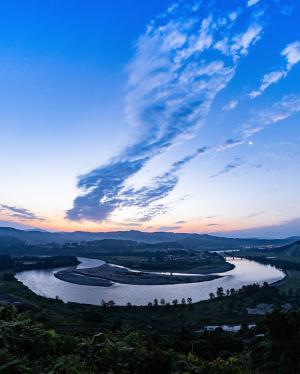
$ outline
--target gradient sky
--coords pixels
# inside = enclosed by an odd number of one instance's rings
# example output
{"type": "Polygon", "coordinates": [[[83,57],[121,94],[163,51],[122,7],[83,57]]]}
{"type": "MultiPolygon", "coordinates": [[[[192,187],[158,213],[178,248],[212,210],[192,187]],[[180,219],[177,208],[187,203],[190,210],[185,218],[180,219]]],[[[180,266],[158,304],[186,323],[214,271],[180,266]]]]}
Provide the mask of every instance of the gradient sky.
{"type": "Polygon", "coordinates": [[[167,1],[116,0],[112,1],[2,0],[0,6],[0,118],[1,142],[0,225],[29,228],[34,227],[52,230],[88,230],[99,231],[137,229],[151,231],[206,232],[239,236],[280,237],[300,234],[300,4],[297,0],[167,1]]]}

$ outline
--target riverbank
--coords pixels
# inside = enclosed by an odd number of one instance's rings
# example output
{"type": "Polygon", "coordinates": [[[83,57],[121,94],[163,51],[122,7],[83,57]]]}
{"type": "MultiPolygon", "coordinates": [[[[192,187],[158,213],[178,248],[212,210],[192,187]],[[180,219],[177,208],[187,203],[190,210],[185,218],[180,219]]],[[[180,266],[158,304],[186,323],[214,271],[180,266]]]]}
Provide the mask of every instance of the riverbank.
{"type": "Polygon", "coordinates": [[[282,279],[272,283],[271,286],[279,287],[286,284],[289,279],[291,279],[291,273],[290,275],[289,271],[283,270],[283,271],[285,274],[284,278],[282,278],[282,279]]]}
{"type": "Polygon", "coordinates": [[[280,281],[276,282],[275,286],[278,287],[279,290],[284,293],[293,293],[299,295],[300,289],[300,271],[296,270],[286,270],[286,276],[280,281]]]}
{"type": "MultiPolygon", "coordinates": [[[[209,299],[211,293],[216,293],[217,288],[222,287],[224,291],[228,290],[241,288],[244,285],[255,283],[263,284],[263,282],[272,283],[284,277],[283,273],[275,268],[257,263],[258,262],[236,259],[238,260],[227,260],[236,266],[234,269],[226,273],[221,277],[210,281],[204,281],[200,283],[184,283],[164,285],[147,285],[123,284],[118,282],[114,285],[110,287],[91,287],[88,285],[79,285],[75,283],[60,281],[53,275],[64,269],[54,269],[51,271],[28,271],[15,274],[15,277],[37,294],[52,298],[58,297],[66,302],[73,302],[100,305],[101,299],[108,300],[112,300],[118,305],[125,305],[129,302],[133,305],[146,305],[156,299],[163,299],[167,302],[171,302],[175,299],[180,300],[184,298],[192,298],[194,303],[201,300],[209,299]]],[[[99,267],[104,263],[100,260],[79,258],[81,270],[99,267]]],[[[194,276],[192,280],[198,280],[194,276]]]]}
{"type": "Polygon", "coordinates": [[[97,277],[83,275],[71,269],[68,270],[60,271],[54,274],[55,277],[63,281],[75,284],[93,286],[109,287],[114,284],[111,281],[97,277]]]}
{"type": "Polygon", "coordinates": [[[144,269],[138,266],[129,266],[125,263],[114,261],[116,262],[112,262],[113,265],[117,265],[127,267],[129,267],[135,271],[144,272],[159,272],[174,273],[195,274],[204,275],[227,272],[235,268],[235,265],[227,262],[210,265],[202,265],[191,267],[187,269],[179,269],[181,268],[176,269],[167,267],[168,266],[161,268],[151,267],[144,269]]]}
{"type": "Polygon", "coordinates": [[[215,265],[201,266],[197,266],[185,271],[185,273],[194,274],[204,274],[221,273],[229,271],[234,269],[235,267],[236,266],[232,264],[227,262],[226,262],[219,264],[215,265]]]}
{"type": "Polygon", "coordinates": [[[94,268],[80,269],[71,269],[60,271],[54,274],[57,279],[81,285],[100,286],[108,287],[115,283],[134,285],[159,285],[178,284],[195,283],[213,280],[222,277],[218,275],[198,275],[194,276],[190,275],[173,275],[159,274],[135,271],[131,271],[126,268],[115,266],[109,264],[105,264],[94,268]]]}
{"type": "Polygon", "coordinates": [[[133,255],[114,255],[101,257],[102,260],[109,264],[117,265],[134,270],[142,272],[155,272],[172,273],[195,274],[201,275],[206,274],[221,273],[234,269],[234,265],[226,261],[224,257],[218,254],[208,252],[194,253],[178,251],[174,253],[174,251],[159,252],[155,254],[151,253],[138,255],[137,253],[133,255]]]}

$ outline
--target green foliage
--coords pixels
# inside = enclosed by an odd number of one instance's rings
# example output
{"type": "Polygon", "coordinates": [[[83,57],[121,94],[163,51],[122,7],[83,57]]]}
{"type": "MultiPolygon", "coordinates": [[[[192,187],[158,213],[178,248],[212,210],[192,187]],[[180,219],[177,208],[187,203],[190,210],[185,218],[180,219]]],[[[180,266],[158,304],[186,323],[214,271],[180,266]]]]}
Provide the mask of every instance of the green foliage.
{"type": "MultiPolygon", "coordinates": [[[[259,326],[259,332],[265,336],[256,338],[255,333],[250,331],[245,323],[239,334],[226,333],[220,329],[213,332],[196,333],[194,327],[188,323],[179,330],[174,329],[174,335],[167,335],[159,328],[141,332],[135,329],[124,328],[118,308],[105,308],[106,313],[114,313],[115,317],[109,331],[97,333],[91,336],[76,336],[68,333],[60,334],[53,329],[45,328],[41,323],[35,322],[25,314],[19,314],[14,306],[8,306],[0,309],[0,373],[50,373],[82,374],[107,373],[133,374],[146,373],[181,374],[185,373],[196,374],[263,374],[274,373],[287,374],[300,372],[300,311],[286,312],[275,311],[268,315],[259,326]]],[[[258,294],[262,292],[266,295],[272,288],[266,285],[262,287],[254,286],[245,287],[233,295],[214,299],[212,303],[224,303],[228,299],[236,299],[258,294]]],[[[148,308],[131,307],[124,309],[131,313],[138,311],[135,315],[142,317],[142,311],[148,308]]],[[[168,308],[158,305],[149,309],[156,313],[160,313],[168,308]]],[[[185,313],[192,313],[187,306],[177,305],[185,313]]],[[[94,318],[103,317],[104,311],[94,318]]]]}
{"type": "Polygon", "coordinates": [[[265,319],[263,324],[266,335],[266,340],[257,343],[253,348],[250,356],[252,368],[259,368],[264,373],[279,373],[283,374],[298,373],[300,372],[300,311],[286,313],[275,311],[268,315],[265,319]]]}
{"type": "Polygon", "coordinates": [[[41,257],[31,256],[13,257],[9,255],[0,255],[0,270],[12,270],[9,272],[4,273],[5,280],[13,280],[13,273],[15,272],[33,269],[43,269],[60,267],[65,266],[73,266],[79,263],[76,257],[72,256],[59,256],[41,257]]]}
{"type": "Polygon", "coordinates": [[[134,331],[116,334],[110,333],[99,333],[90,338],[81,338],[58,334],[52,330],[46,330],[41,324],[34,322],[23,315],[18,315],[15,309],[9,307],[1,310],[0,332],[1,336],[0,363],[0,373],[68,373],[72,374],[91,373],[118,373],[122,374],[137,373],[181,373],[183,369],[190,373],[221,373],[221,368],[232,369],[238,368],[236,360],[231,359],[222,360],[218,359],[208,362],[187,350],[187,353],[176,352],[172,344],[164,342],[157,338],[134,331]]]}

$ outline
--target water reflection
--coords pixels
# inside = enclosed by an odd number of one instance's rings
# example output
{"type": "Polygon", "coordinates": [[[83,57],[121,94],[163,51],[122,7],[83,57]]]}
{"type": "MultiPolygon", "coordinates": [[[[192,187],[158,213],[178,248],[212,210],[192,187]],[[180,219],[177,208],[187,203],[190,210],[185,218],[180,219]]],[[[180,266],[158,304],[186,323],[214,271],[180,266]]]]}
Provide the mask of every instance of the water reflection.
{"type": "MultiPolygon", "coordinates": [[[[53,298],[57,296],[65,302],[74,302],[100,305],[102,299],[106,301],[114,300],[117,305],[124,305],[128,302],[135,305],[144,305],[156,298],[159,300],[163,298],[166,302],[170,302],[175,299],[181,300],[183,298],[191,297],[193,302],[208,299],[211,292],[215,292],[218,287],[222,286],[224,290],[233,288],[237,289],[245,285],[255,283],[261,284],[264,282],[272,283],[281,279],[285,276],[283,272],[269,265],[264,265],[253,261],[237,259],[227,261],[235,265],[234,269],[224,273],[220,273],[223,277],[215,280],[198,283],[167,285],[137,285],[115,284],[110,287],[89,286],[72,284],[65,282],[54,277],[54,273],[59,269],[35,270],[25,271],[16,274],[16,278],[38,295],[53,298]]],[[[99,266],[104,262],[99,260],[84,258],[79,258],[80,262],[79,268],[99,266]]]]}

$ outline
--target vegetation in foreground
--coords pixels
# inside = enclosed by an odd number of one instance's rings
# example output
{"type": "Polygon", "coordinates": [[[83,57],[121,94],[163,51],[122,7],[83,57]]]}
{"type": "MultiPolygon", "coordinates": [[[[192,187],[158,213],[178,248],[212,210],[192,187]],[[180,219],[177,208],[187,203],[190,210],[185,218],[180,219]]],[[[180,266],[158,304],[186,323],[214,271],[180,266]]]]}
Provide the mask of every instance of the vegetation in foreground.
{"type": "Polygon", "coordinates": [[[7,276],[7,269],[0,272],[0,291],[6,295],[11,294],[23,302],[18,309],[26,313],[19,313],[11,306],[3,308],[0,314],[0,372],[11,373],[148,373],[155,371],[159,373],[273,373],[298,373],[300,369],[299,364],[300,342],[300,311],[282,312],[278,311],[286,301],[295,310],[300,306],[297,292],[281,292],[277,287],[252,285],[244,287],[240,291],[218,289],[216,293],[211,295],[211,300],[193,304],[189,303],[185,300],[178,300],[170,305],[161,300],[157,300],[147,307],[116,307],[111,303],[104,303],[102,307],[83,305],[47,299],[36,295],[13,278],[7,276]],[[213,332],[201,332],[204,326],[213,324],[242,324],[241,333],[227,333],[218,328],[213,332]],[[247,307],[253,307],[259,303],[271,303],[275,311],[265,317],[247,314],[247,307]],[[251,323],[256,323],[256,328],[252,331],[246,327],[251,323]]]}
{"type": "Polygon", "coordinates": [[[121,330],[103,333],[100,331],[92,337],[83,337],[67,334],[58,334],[53,330],[45,329],[43,325],[34,321],[24,314],[19,314],[14,307],[10,306],[0,309],[0,332],[1,336],[0,359],[0,369],[1,373],[109,373],[127,374],[132,373],[204,373],[208,374],[229,373],[235,374],[259,373],[276,373],[289,374],[298,373],[300,369],[300,311],[287,313],[275,311],[267,316],[259,326],[262,333],[259,337],[254,331],[248,330],[246,326],[237,334],[229,334],[221,331],[198,333],[183,328],[173,337],[161,335],[159,331],[144,332],[133,330],[121,330]]]}

